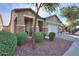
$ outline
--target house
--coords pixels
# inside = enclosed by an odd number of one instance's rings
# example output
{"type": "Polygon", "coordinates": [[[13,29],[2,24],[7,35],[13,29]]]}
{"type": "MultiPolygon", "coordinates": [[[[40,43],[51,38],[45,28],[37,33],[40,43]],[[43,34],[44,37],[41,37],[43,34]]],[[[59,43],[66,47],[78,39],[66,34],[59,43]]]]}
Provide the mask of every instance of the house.
{"type": "MultiPolygon", "coordinates": [[[[29,34],[30,36],[32,33],[32,29],[34,28],[34,24],[35,16],[36,15],[35,11],[34,11],[30,8],[23,8],[19,9],[13,9],[11,12],[11,17],[10,28],[12,33],[21,32],[25,31],[23,32],[27,31],[29,34]]],[[[38,18],[36,22],[37,22],[36,27],[36,31],[39,32],[39,31],[46,32],[46,33],[53,32],[58,33],[60,30],[61,32],[64,26],[57,16],[55,15],[44,18],[38,15],[38,17],[36,18],[38,18]]]]}
{"type": "Polygon", "coordinates": [[[4,30],[3,29],[3,25],[2,16],[0,13],[0,31],[4,30]]]}
{"type": "Polygon", "coordinates": [[[53,32],[58,33],[64,31],[65,27],[65,26],[56,15],[51,16],[47,17],[46,17],[45,21],[46,20],[47,27],[48,29],[48,33],[51,32],[53,32]]]}
{"type": "Polygon", "coordinates": [[[3,26],[3,31],[6,32],[10,32],[10,26],[3,26]]]}

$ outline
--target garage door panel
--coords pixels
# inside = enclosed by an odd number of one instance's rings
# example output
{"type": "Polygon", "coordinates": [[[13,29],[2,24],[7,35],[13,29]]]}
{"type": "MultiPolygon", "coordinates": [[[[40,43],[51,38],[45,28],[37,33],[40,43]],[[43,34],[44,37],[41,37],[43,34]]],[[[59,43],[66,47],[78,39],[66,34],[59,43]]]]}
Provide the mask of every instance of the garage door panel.
{"type": "Polygon", "coordinates": [[[48,24],[48,34],[49,32],[53,32],[57,33],[58,31],[58,27],[56,25],[48,24]]]}

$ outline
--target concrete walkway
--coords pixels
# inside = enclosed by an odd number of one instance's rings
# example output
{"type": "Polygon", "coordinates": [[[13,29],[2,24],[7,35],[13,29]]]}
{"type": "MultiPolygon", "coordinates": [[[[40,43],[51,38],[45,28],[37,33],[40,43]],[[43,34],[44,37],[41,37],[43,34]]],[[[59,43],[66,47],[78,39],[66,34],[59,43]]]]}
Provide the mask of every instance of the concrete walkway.
{"type": "Polygon", "coordinates": [[[73,43],[69,49],[65,52],[63,56],[79,56],[79,36],[72,35],[68,34],[59,34],[58,36],[65,39],[66,40],[73,41],[73,43]]]}
{"type": "Polygon", "coordinates": [[[68,50],[69,51],[65,51],[67,52],[62,56],[79,56],[79,42],[75,41],[72,45],[68,50]]]}

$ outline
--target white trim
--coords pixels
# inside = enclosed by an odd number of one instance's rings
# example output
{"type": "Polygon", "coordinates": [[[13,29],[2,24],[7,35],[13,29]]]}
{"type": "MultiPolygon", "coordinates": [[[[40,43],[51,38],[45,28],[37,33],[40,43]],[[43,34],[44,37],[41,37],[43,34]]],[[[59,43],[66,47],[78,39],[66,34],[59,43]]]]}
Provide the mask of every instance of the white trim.
{"type": "MultiPolygon", "coordinates": [[[[38,27],[40,26],[35,26],[38,27]]],[[[32,27],[34,27],[33,25],[32,27]]]]}
{"type": "Polygon", "coordinates": [[[31,18],[35,18],[35,17],[27,15],[22,15],[25,17],[31,18]]]}
{"type": "Polygon", "coordinates": [[[51,24],[55,24],[60,25],[60,23],[58,23],[50,21],[46,21],[46,23],[51,24]]]}
{"type": "MultiPolygon", "coordinates": [[[[35,17],[27,15],[23,15],[24,17],[33,18],[34,20],[35,17]]],[[[39,21],[45,21],[42,19],[36,19],[39,21]]]]}
{"type": "Polygon", "coordinates": [[[45,21],[42,19],[36,19],[39,21],[45,21]]]}
{"type": "Polygon", "coordinates": [[[61,23],[52,22],[50,21],[45,22],[48,24],[56,25],[63,26],[61,23]]]}
{"type": "Polygon", "coordinates": [[[44,28],[49,28],[47,27],[41,27],[44,28]]]}
{"type": "Polygon", "coordinates": [[[15,25],[18,26],[26,26],[24,25],[15,25]]]}

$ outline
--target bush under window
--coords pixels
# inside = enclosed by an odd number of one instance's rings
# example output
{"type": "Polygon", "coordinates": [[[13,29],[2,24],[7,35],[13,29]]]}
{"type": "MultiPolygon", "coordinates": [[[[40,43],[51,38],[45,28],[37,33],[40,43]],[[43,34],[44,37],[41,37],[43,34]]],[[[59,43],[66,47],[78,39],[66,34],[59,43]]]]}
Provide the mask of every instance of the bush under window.
{"type": "Polygon", "coordinates": [[[25,32],[20,32],[16,34],[17,38],[17,41],[18,45],[22,45],[26,43],[28,39],[28,34],[25,32]]]}

